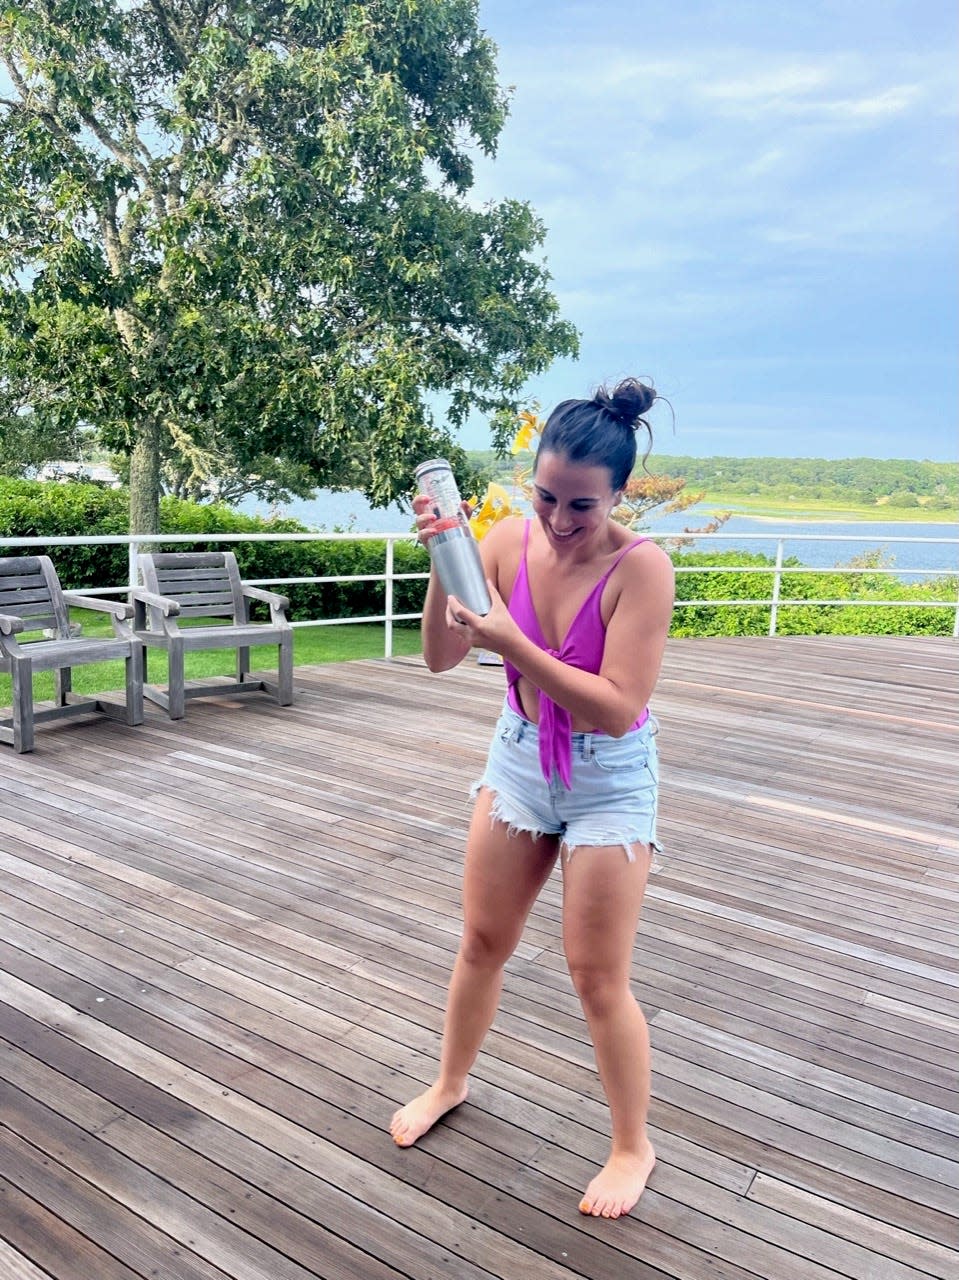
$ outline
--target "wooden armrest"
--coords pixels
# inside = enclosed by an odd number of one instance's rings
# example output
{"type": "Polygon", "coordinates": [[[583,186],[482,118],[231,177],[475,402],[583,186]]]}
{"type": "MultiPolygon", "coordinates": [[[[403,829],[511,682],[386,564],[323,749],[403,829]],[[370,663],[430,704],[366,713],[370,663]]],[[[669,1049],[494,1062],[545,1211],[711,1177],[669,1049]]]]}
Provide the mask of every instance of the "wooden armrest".
{"type": "Polygon", "coordinates": [[[134,599],[144,604],[161,611],[164,616],[174,616],[180,614],[180,605],[178,601],[149,591],[144,588],[136,587],[130,592],[134,599]]]}
{"type": "Polygon", "coordinates": [[[0,634],[9,635],[25,630],[25,622],[23,618],[17,615],[12,615],[0,614],[0,634]]]}
{"type": "Polygon", "coordinates": [[[63,591],[64,602],[71,607],[80,608],[110,613],[118,620],[125,620],[133,617],[133,606],[123,601],[113,601],[70,591],[63,591]]]}
{"type": "Polygon", "coordinates": [[[243,584],[242,592],[245,597],[260,601],[285,612],[290,608],[290,602],[288,597],[256,587],[243,584]]]}
{"type": "Polygon", "coordinates": [[[287,597],[255,587],[241,584],[243,597],[247,599],[259,601],[265,603],[270,606],[271,621],[274,625],[288,623],[287,613],[290,607],[290,602],[287,597]]]}

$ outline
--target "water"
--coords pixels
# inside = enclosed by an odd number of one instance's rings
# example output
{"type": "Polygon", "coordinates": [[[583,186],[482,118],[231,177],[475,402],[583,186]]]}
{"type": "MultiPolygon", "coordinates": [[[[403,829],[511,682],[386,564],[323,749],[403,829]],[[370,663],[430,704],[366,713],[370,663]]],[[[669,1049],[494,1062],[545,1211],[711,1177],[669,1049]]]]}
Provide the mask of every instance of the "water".
{"type": "MultiPolygon", "coordinates": [[[[823,521],[737,516],[731,517],[721,528],[722,538],[699,537],[686,549],[753,552],[775,557],[777,536],[788,535],[783,554],[811,567],[828,568],[877,549],[900,571],[898,576],[907,581],[925,581],[925,577],[906,570],[929,570],[944,574],[959,574],[959,527],[958,523],[857,521],[823,521]],[[897,543],[888,540],[903,537],[953,539],[952,543],[897,543]],[[820,542],[813,535],[843,536],[842,542],[820,542]],[[762,540],[731,537],[727,535],[763,535],[762,540]]],[[[372,509],[360,493],[318,491],[311,500],[295,500],[279,509],[280,513],[321,531],[396,533],[413,529],[411,512],[394,503],[387,509],[372,509]]],[[[699,505],[684,512],[657,519],[651,530],[657,533],[682,533],[687,526],[697,527],[709,522],[709,511],[699,505]]],[[[239,509],[249,514],[269,515],[272,509],[256,499],[246,499],[239,509]]]]}
{"type": "MultiPolygon", "coordinates": [[[[898,578],[912,582],[928,580],[929,574],[908,573],[907,569],[933,571],[938,574],[959,574],[959,523],[855,521],[819,521],[737,516],[730,517],[718,532],[724,537],[695,539],[689,550],[745,551],[775,557],[779,537],[785,536],[784,558],[795,558],[808,567],[828,568],[847,563],[853,558],[878,551],[882,552],[884,567],[899,569],[898,578]],[[896,538],[921,538],[952,539],[952,543],[940,542],[895,542],[896,538]],[[842,537],[842,541],[818,541],[824,535],[842,537]],[[739,540],[735,534],[752,536],[739,540]],[[763,535],[761,540],[751,535],[763,535]]],[[[695,527],[708,521],[707,513],[696,508],[655,521],[655,532],[680,532],[688,526],[695,527]]]]}
{"type": "Polygon", "coordinates": [[[384,509],[373,509],[360,493],[318,490],[312,499],[295,499],[288,503],[273,507],[256,498],[247,497],[236,508],[246,514],[266,517],[275,514],[298,520],[310,528],[325,532],[396,533],[414,529],[412,512],[395,503],[384,509]]]}

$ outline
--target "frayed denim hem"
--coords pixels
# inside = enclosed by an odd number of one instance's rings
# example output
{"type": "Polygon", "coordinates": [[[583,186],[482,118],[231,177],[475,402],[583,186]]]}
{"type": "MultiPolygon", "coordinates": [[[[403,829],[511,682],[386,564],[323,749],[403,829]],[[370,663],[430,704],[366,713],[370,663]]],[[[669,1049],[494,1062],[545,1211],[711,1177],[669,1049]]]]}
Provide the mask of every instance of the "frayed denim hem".
{"type": "Polygon", "coordinates": [[[471,785],[470,799],[474,800],[482,788],[491,794],[490,825],[498,821],[506,825],[508,838],[522,833],[537,838],[550,835],[559,839],[561,855],[564,862],[570,861],[577,849],[587,847],[603,848],[621,846],[629,863],[637,860],[633,844],[649,845],[650,875],[663,869],[657,856],[663,849],[655,837],[649,838],[643,833],[631,834],[627,826],[625,835],[622,828],[609,828],[590,833],[571,842],[561,832],[544,830],[538,823],[534,815],[513,797],[506,797],[482,777],[471,785]]]}
{"type": "Polygon", "coordinates": [[[564,838],[561,845],[563,860],[568,863],[579,848],[601,848],[621,846],[629,863],[636,862],[636,856],[633,845],[638,844],[648,845],[649,873],[654,874],[662,870],[662,865],[657,855],[662,852],[662,847],[655,838],[647,839],[642,836],[638,836],[631,840],[628,837],[624,838],[620,832],[598,832],[593,839],[581,839],[573,845],[564,838]]]}
{"type": "Polygon", "coordinates": [[[520,834],[527,834],[535,838],[548,835],[558,837],[561,833],[547,831],[541,828],[533,815],[518,802],[511,798],[504,799],[502,793],[481,778],[470,787],[470,799],[474,800],[481,789],[489,790],[492,800],[490,811],[490,826],[497,821],[504,823],[507,827],[507,836],[511,837],[520,834]]]}

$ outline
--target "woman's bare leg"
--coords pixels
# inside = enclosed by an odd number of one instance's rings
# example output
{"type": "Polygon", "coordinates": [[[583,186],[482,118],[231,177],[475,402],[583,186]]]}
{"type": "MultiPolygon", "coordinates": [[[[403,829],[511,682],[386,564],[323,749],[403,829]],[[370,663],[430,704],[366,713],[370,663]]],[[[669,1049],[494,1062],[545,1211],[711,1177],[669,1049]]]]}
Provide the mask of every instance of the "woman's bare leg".
{"type": "Polygon", "coordinates": [[[444,1114],[460,1104],[467,1095],[467,1078],[498,1007],[505,964],[518,943],[531,909],[558,856],[556,837],[509,834],[505,823],[490,820],[491,795],[485,787],[477,797],[468,838],[463,883],[464,928],[448,991],[439,1073],[436,1083],[393,1115],[389,1131],[399,1146],[410,1146],[444,1114]]]}
{"type": "Polygon", "coordinates": [[[571,975],[581,1002],[594,1046],[599,1074],[611,1111],[612,1143],[609,1160],[589,1185],[580,1204],[581,1212],[614,1219],[630,1211],[639,1199],[656,1159],[646,1129],[650,1092],[650,1055],[647,1022],[630,989],[630,972],[633,946],[649,869],[647,846],[635,845],[635,861],[627,860],[622,847],[578,848],[564,863],[564,945],[571,975]]]}

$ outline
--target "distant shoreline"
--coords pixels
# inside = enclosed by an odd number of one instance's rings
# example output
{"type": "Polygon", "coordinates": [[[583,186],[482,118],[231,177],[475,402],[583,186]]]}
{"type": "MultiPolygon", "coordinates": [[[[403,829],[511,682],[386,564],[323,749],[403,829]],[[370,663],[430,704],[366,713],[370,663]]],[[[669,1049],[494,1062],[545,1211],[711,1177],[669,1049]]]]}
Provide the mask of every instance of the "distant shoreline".
{"type": "Polygon", "coordinates": [[[931,510],[925,507],[909,508],[891,508],[884,506],[860,507],[809,506],[797,504],[783,507],[764,504],[751,505],[738,499],[705,497],[699,505],[703,511],[711,515],[727,512],[765,523],[927,523],[959,526],[959,513],[945,510],[931,510]]]}

